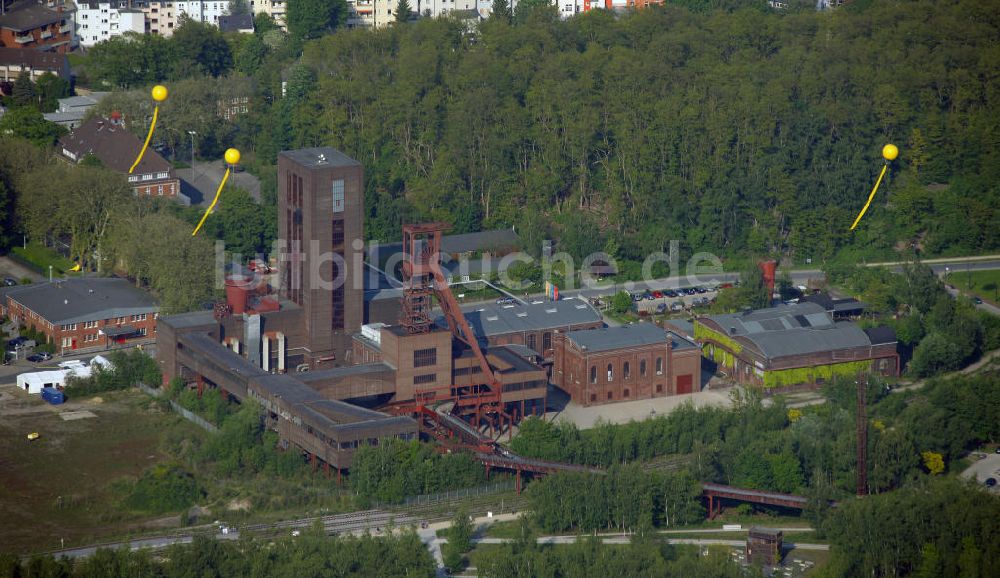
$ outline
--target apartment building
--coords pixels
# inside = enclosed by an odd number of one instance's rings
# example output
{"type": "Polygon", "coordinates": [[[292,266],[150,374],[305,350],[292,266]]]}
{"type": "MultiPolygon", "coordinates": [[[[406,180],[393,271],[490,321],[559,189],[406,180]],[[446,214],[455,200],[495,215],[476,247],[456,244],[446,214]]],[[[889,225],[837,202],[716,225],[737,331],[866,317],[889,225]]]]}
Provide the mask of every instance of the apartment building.
{"type": "Polygon", "coordinates": [[[146,33],[146,16],[143,11],[132,7],[128,0],[110,0],[106,1],[80,2],[74,15],[76,27],[76,37],[79,44],[86,47],[90,47],[102,41],[131,32],[142,34],[146,33]]]}

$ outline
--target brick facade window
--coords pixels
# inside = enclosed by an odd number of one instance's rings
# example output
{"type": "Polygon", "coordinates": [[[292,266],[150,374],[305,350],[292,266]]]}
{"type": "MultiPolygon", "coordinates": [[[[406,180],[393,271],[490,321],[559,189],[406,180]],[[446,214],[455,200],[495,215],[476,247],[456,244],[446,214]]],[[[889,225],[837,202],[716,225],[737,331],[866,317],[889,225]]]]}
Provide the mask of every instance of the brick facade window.
{"type": "Polygon", "coordinates": [[[436,381],[436,374],[426,374],[414,376],[413,381],[414,385],[418,385],[432,383],[436,381]]]}
{"type": "Polygon", "coordinates": [[[552,332],[544,332],[542,340],[542,348],[543,352],[552,349],[552,332]]]}
{"type": "Polygon", "coordinates": [[[630,363],[626,361],[626,362],[623,363],[623,379],[628,380],[630,377],[630,363]]]}
{"type": "Polygon", "coordinates": [[[656,374],[658,375],[662,375],[663,373],[663,361],[662,357],[657,357],[656,362],[656,374]]]}
{"type": "Polygon", "coordinates": [[[431,366],[436,364],[436,349],[434,348],[415,350],[413,353],[413,367],[422,367],[431,366]]]}
{"type": "Polygon", "coordinates": [[[646,361],[647,360],[644,359],[640,360],[640,377],[645,377],[646,375],[646,361]]]}
{"type": "Polygon", "coordinates": [[[526,341],[526,345],[529,349],[536,350],[536,335],[533,333],[527,335],[526,341]]]}
{"type": "Polygon", "coordinates": [[[592,366],[590,370],[590,383],[592,384],[596,384],[597,382],[597,371],[596,366],[592,366]]]}

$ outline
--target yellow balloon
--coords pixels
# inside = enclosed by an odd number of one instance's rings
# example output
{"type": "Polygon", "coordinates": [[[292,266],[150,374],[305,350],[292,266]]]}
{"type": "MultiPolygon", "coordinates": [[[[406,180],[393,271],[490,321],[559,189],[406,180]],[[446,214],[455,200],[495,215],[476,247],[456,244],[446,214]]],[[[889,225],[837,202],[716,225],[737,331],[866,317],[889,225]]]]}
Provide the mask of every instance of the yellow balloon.
{"type": "Polygon", "coordinates": [[[224,157],[227,164],[234,165],[238,164],[240,160],[241,156],[240,151],[234,148],[230,148],[225,151],[224,157]]]}
{"type": "Polygon", "coordinates": [[[155,101],[160,102],[165,101],[168,95],[168,91],[166,87],[161,85],[157,85],[153,87],[152,92],[152,97],[155,101]]]}
{"type": "Polygon", "coordinates": [[[895,160],[897,158],[899,151],[896,145],[892,144],[886,144],[883,148],[882,153],[884,158],[889,161],[895,160]]]}

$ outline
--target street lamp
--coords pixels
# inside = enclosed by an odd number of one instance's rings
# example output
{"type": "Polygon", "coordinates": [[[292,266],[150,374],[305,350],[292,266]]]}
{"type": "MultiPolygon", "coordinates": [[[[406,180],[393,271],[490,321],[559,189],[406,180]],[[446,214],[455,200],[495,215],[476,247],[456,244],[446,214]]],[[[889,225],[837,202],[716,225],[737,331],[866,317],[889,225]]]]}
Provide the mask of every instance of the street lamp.
{"type": "MultiPolygon", "coordinates": [[[[195,136],[197,135],[197,131],[189,130],[187,132],[191,137],[191,161],[192,175],[194,175],[195,165],[195,136]]],[[[191,180],[194,180],[193,176],[191,180]]]]}

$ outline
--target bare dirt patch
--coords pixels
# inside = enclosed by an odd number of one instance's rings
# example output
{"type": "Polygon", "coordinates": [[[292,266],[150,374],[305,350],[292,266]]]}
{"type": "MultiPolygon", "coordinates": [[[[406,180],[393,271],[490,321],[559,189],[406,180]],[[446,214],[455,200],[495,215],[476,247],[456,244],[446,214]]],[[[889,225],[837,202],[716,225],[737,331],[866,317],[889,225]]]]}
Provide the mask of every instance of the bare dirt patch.
{"type": "MultiPolygon", "coordinates": [[[[79,409],[95,415],[96,419],[63,420],[54,410],[29,413],[7,413],[0,421],[0,507],[5,522],[0,525],[0,547],[5,551],[24,552],[48,550],[59,547],[61,537],[67,547],[123,535],[141,528],[150,518],[124,510],[122,504],[129,480],[139,476],[145,468],[168,459],[159,449],[162,437],[180,429],[192,436],[204,435],[202,431],[172,413],[153,413],[146,410],[148,397],[135,391],[105,394],[101,403],[80,403],[79,409]],[[38,431],[42,436],[37,440],[28,442],[25,434],[38,431]]],[[[155,522],[163,525],[166,518],[160,517],[155,522]]]]}

